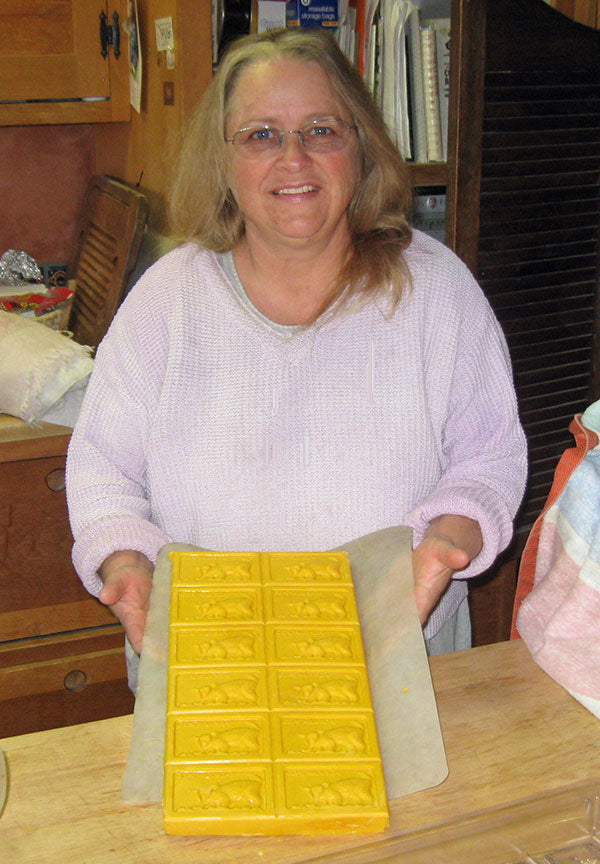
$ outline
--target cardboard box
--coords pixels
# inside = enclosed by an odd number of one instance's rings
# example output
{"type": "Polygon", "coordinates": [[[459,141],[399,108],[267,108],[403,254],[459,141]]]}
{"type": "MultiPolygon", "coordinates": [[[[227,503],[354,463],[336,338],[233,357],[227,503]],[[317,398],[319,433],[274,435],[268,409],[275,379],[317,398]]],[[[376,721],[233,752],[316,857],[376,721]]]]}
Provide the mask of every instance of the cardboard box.
{"type": "Polygon", "coordinates": [[[287,27],[315,27],[319,26],[330,27],[337,27],[339,23],[338,4],[337,0],[287,0],[286,9],[287,27]]]}

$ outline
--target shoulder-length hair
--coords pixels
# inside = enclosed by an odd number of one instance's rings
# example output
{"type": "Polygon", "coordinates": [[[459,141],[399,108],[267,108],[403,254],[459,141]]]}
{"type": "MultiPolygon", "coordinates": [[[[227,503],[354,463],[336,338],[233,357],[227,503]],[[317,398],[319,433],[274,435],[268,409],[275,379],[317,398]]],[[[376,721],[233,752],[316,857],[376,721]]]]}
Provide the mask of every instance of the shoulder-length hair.
{"type": "Polygon", "coordinates": [[[410,278],[403,254],[412,237],[409,222],[412,204],[411,182],[407,167],[389,134],[381,114],[362,78],[339,48],[335,40],[324,28],[294,28],[275,30],[243,37],[231,43],[191,120],[181,148],[170,198],[171,229],[179,241],[194,241],[217,252],[225,252],[234,248],[244,234],[244,219],[228,185],[228,160],[224,132],[233,92],[241,74],[251,64],[285,58],[318,64],[324,71],[337,97],[351,114],[357,127],[360,156],[360,177],[348,209],[348,223],[352,242],[347,259],[338,277],[335,294],[362,301],[377,294],[389,297],[394,308],[410,278]]]}

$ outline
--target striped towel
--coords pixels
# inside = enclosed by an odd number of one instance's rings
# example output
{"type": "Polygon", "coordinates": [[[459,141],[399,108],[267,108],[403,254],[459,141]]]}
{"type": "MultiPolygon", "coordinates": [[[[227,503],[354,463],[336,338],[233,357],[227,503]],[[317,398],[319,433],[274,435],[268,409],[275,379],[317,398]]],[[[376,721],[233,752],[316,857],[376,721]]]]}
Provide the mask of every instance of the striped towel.
{"type": "Polygon", "coordinates": [[[600,719],[600,400],[591,405],[582,415],[576,415],[569,428],[575,439],[575,447],[565,451],[557,467],[548,499],[530,534],[521,561],[515,604],[512,637],[522,637],[537,664],[600,719]]]}

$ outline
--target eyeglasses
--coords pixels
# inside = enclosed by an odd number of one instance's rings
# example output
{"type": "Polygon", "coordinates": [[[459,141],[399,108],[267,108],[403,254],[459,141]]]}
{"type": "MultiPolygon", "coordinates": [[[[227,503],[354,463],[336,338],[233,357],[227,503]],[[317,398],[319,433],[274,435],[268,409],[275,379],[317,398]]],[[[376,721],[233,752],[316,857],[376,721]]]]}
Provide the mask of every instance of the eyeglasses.
{"type": "Polygon", "coordinates": [[[329,153],[341,150],[346,146],[353,130],[357,131],[357,126],[348,124],[338,118],[311,121],[300,129],[283,131],[268,125],[245,127],[239,130],[232,137],[225,137],[225,141],[232,142],[236,150],[241,156],[251,159],[258,159],[268,157],[281,149],[283,142],[283,136],[287,134],[297,134],[301,143],[309,152],[320,153],[329,153]]]}

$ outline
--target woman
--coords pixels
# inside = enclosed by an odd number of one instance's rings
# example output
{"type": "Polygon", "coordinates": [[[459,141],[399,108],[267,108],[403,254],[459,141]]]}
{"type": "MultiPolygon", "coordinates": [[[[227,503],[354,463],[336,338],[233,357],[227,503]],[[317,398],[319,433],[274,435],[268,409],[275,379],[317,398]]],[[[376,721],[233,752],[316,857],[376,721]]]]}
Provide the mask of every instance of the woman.
{"type": "Polygon", "coordinates": [[[201,103],[183,148],[172,200],[174,229],[185,243],[155,263],[126,298],[101,346],[68,457],[68,498],[75,541],[73,559],[84,584],[115,612],[139,653],[151,583],[152,564],[161,545],[176,541],[222,550],[323,550],[396,523],[414,528],[415,597],[431,653],[469,645],[465,578],[486,569],[509,540],[524,485],[526,452],[517,414],[506,347],[497,322],[471,275],[447,248],[409,227],[410,183],[407,171],[362,81],[325,31],[318,29],[271,31],[234,42],[201,103]]]}

